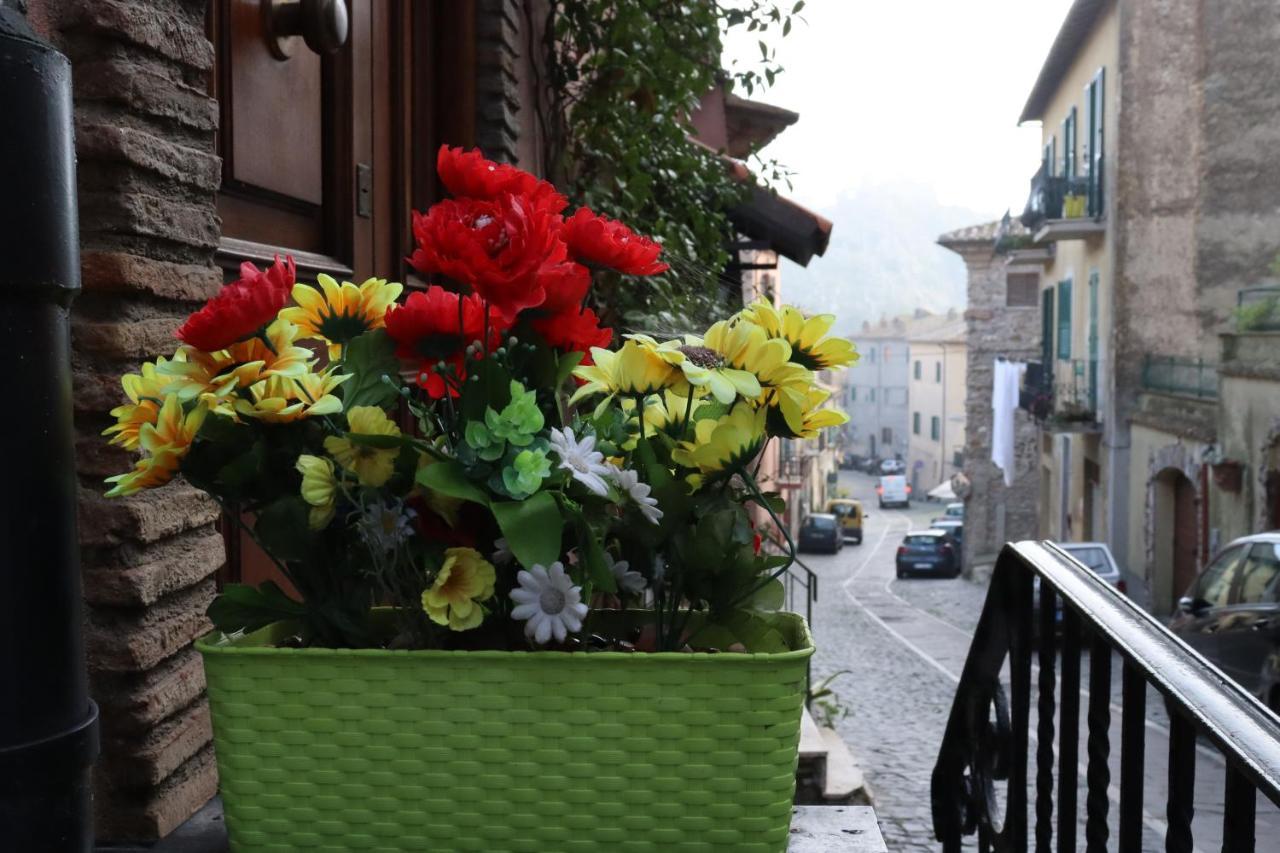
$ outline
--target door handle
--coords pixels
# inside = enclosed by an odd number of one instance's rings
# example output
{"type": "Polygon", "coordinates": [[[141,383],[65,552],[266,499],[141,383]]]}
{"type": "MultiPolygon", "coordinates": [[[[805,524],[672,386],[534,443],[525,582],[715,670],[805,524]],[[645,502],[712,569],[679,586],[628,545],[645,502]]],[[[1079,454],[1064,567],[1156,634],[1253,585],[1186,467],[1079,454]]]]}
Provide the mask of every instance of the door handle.
{"type": "Polygon", "coordinates": [[[347,42],[349,31],[349,18],[345,0],[261,0],[264,35],[273,56],[281,60],[288,60],[293,54],[297,37],[301,36],[307,47],[315,53],[323,55],[335,52],[347,42]]]}

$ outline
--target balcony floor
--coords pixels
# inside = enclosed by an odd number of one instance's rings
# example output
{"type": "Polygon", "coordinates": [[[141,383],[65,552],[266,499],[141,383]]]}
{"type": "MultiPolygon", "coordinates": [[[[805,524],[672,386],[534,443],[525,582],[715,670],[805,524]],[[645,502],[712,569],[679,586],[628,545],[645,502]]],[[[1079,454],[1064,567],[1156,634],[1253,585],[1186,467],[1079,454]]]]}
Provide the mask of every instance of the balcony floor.
{"type": "Polygon", "coordinates": [[[1049,243],[1068,240],[1083,240],[1100,236],[1105,233],[1107,227],[1105,222],[1085,217],[1078,218],[1046,220],[1036,232],[1033,239],[1037,243],[1049,243]]]}

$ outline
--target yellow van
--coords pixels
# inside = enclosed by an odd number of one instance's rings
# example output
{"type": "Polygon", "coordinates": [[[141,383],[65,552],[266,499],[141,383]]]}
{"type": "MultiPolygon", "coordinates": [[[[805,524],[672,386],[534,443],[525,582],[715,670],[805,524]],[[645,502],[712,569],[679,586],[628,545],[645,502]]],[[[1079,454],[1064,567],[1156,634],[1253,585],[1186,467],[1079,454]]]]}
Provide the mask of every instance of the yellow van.
{"type": "Polygon", "coordinates": [[[862,543],[863,517],[863,509],[860,501],[851,499],[832,499],[827,502],[826,512],[835,515],[841,524],[844,538],[858,544],[862,543]]]}

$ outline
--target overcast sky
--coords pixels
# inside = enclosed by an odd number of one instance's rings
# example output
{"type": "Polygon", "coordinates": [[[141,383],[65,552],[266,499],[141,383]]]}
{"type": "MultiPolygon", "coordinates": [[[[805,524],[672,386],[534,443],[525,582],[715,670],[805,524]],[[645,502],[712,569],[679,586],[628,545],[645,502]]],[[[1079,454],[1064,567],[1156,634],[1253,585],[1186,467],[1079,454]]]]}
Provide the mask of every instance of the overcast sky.
{"type": "MultiPolygon", "coordinates": [[[[1020,213],[1039,157],[1039,128],[1033,125],[1018,128],[1017,118],[1071,1],[1059,0],[808,0],[800,22],[786,39],[772,38],[785,71],[770,90],[753,97],[799,112],[801,118],[764,151],[797,171],[789,196],[812,208],[827,208],[841,192],[865,182],[908,180],[933,188],[941,204],[967,207],[994,216],[1009,208],[1020,213]]],[[[744,33],[727,42],[725,62],[758,60],[757,35],[744,33]]]]}

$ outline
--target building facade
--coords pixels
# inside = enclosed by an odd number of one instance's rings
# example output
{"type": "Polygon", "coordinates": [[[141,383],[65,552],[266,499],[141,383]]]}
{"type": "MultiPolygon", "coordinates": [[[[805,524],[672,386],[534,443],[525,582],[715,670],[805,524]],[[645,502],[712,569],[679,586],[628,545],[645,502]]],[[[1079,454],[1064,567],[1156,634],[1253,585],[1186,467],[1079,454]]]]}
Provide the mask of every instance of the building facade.
{"type": "Polygon", "coordinates": [[[1121,565],[1131,595],[1158,614],[1167,614],[1214,550],[1230,538],[1276,523],[1268,518],[1272,421],[1277,418],[1271,332],[1252,326],[1238,306],[1252,298],[1280,244],[1280,179],[1272,165],[1272,143],[1280,137],[1280,94],[1257,82],[1280,73],[1266,30],[1249,23],[1257,8],[1246,0],[1158,7],[1128,0],[1076,0],[1029,96],[1021,120],[1042,122],[1044,154],[1024,220],[1033,237],[1024,251],[1042,265],[1040,315],[1044,387],[1052,401],[1041,435],[1040,533],[1056,540],[1107,540],[1121,565]]]}
{"type": "Polygon", "coordinates": [[[1036,508],[1040,462],[1038,423],[1022,409],[1000,412],[1013,439],[1013,468],[1008,473],[992,462],[993,424],[993,374],[997,360],[1026,363],[1036,361],[1040,352],[1039,289],[1040,267],[1017,260],[1017,252],[1006,247],[1025,241],[1025,230],[1015,221],[997,221],[960,229],[940,236],[937,243],[959,254],[966,264],[967,276],[964,476],[957,494],[965,501],[964,572],[973,578],[989,572],[1004,542],[1037,538],[1039,520],[1036,508]]]}
{"type": "Polygon", "coordinates": [[[952,476],[964,469],[966,414],[965,410],[967,357],[965,319],[953,310],[947,316],[946,322],[933,328],[910,332],[907,339],[909,373],[908,384],[908,403],[910,418],[907,464],[907,476],[914,496],[921,498],[932,489],[951,480],[952,476]]]}

